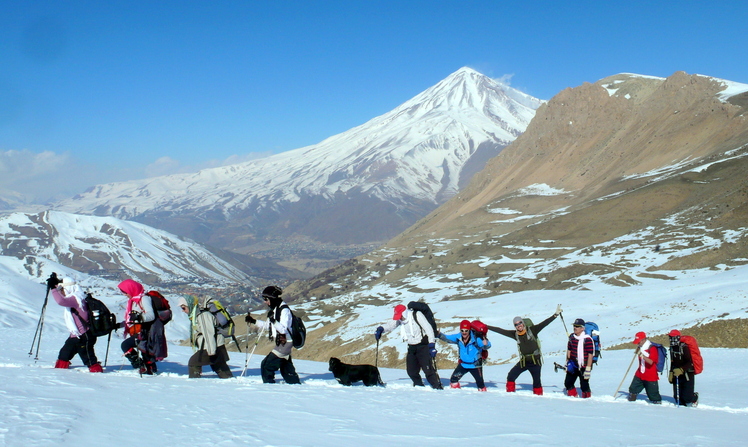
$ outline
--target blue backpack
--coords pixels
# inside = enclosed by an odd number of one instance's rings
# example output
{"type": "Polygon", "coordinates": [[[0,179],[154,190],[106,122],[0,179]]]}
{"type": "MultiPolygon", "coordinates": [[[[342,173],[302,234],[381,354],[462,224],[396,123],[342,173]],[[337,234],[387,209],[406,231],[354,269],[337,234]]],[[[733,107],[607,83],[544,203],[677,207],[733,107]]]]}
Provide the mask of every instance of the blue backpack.
{"type": "Polygon", "coordinates": [[[601,356],[601,344],[599,334],[599,328],[597,324],[593,322],[587,321],[585,324],[585,333],[591,337],[593,341],[594,347],[593,363],[597,364],[598,360],[601,356]]]}
{"type": "Polygon", "coordinates": [[[662,345],[651,341],[651,345],[657,348],[658,354],[658,358],[656,366],[658,373],[662,373],[664,369],[665,364],[667,357],[667,352],[666,348],[662,345]]]}

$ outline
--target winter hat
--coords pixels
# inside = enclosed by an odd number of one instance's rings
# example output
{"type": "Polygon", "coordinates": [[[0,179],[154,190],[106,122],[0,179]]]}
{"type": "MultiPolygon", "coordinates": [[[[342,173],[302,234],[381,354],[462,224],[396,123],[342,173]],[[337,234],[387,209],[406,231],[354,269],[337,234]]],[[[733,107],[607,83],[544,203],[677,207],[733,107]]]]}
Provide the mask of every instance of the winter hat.
{"type": "Polygon", "coordinates": [[[403,314],[406,310],[407,309],[405,305],[399,304],[394,309],[393,321],[394,320],[400,320],[403,314]]]}
{"type": "Polygon", "coordinates": [[[265,297],[270,298],[278,298],[283,292],[281,288],[277,286],[273,285],[265,288],[262,292],[262,295],[265,299],[265,297]]]}
{"type": "Polygon", "coordinates": [[[517,316],[513,318],[513,323],[515,326],[520,323],[524,323],[523,317],[517,316]]]}
{"type": "Polygon", "coordinates": [[[127,279],[123,281],[118,285],[119,289],[130,297],[135,297],[143,294],[144,290],[143,286],[139,283],[131,279],[127,279]]]}
{"type": "Polygon", "coordinates": [[[574,321],[573,326],[585,327],[585,322],[583,319],[579,318],[578,318],[574,321]]]}
{"type": "Polygon", "coordinates": [[[466,320],[462,320],[460,324],[460,330],[469,330],[471,329],[471,325],[470,321],[466,320]]]}
{"type": "Polygon", "coordinates": [[[61,284],[63,288],[68,288],[72,286],[77,284],[77,283],[74,278],[66,277],[64,279],[63,277],[61,284]]]}
{"type": "Polygon", "coordinates": [[[179,297],[177,301],[179,307],[180,307],[184,306],[189,308],[187,301],[184,297],[179,297]]]}
{"type": "Polygon", "coordinates": [[[674,329],[669,332],[669,336],[672,337],[680,336],[681,334],[679,330],[675,329],[674,329]]]}
{"type": "Polygon", "coordinates": [[[642,340],[646,339],[646,333],[644,332],[637,332],[635,336],[635,339],[631,342],[634,344],[638,345],[642,340]]]}

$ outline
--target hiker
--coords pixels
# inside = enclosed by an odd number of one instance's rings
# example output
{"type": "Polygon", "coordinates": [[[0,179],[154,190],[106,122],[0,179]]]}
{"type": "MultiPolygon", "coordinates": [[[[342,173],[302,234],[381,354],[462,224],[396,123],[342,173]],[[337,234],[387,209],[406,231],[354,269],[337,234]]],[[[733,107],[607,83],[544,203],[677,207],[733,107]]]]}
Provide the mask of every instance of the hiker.
{"type": "Polygon", "coordinates": [[[639,364],[629,388],[629,392],[628,401],[637,401],[637,396],[642,390],[646,390],[647,396],[652,404],[661,404],[661,396],[659,392],[659,377],[657,369],[657,364],[659,356],[658,349],[647,338],[645,332],[637,332],[632,343],[637,345],[637,354],[639,358],[639,364]]]}
{"type": "Polygon", "coordinates": [[[190,358],[188,362],[188,378],[200,378],[202,374],[202,366],[209,365],[219,378],[226,379],[234,377],[227,363],[229,357],[226,347],[226,341],[224,337],[217,329],[217,318],[208,309],[210,297],[203,297],[199,303],[195,303],[190,307],[184,297],[179,297],[178,303],[183,312],[188,315],[191,322],[191,342],[196,351],[190,358]]]}
{"type": "Polygon", "coordinates": [[[516,340],[518,346],[519,356],[519,361],[509,372],[507,376],[506,392],[515,392],[516,388],[516,380],[521,373],[529,371],[533,380],[533,393],[537,395],[543,395],[543,390],[541,380],[542,355],[539,342],[537,338],[538,333],[543,330],[546,326],[561,314],[562,309],[559,303],[555,313],[545,320],[538,324],[527,327],[524,319],[518,316],[513,319],[514,331],[488,325],[487,329],[516,340]]]}
{"type": "Polygon", "coordinates": [[[85,302],[85,296],[79,285],[73,279],[67,278],[61,280],[55,277],[47,279],[48,288],[54,299],[60,306],[65,307],[64,314],[65,324],[70,334],[58,354],[58,358],[55,364],[55,368],[68,369],[72,358],[77,354],[92,373],[102,373],[103,369],[96,356],[94,349],[97,338],[89,332],[88,313],[85,302]]]}
{"type": "Polygon", "coordinates": [[[567,347],[566,361],[567,361],[566,377],[564,383],[567,396],[578,397],[575,382],[579,378],[582,398],[587,398],[591,397],[591,391],[589,383],[593,363],[594,351],[594,345],[592,337],[585,332],[585,321],[579,317],[573,324],[573,334],[570,335],[567,347]]]}
{"type": "Polygon", "coordinates": [[[291,353],[293,348],[292,335],[292,313],[289,307],[281,298],[282,288],[275,286],[267,286],[262,293],[262,299],[269,308],[267,320],[258,322],[249,313],[245,318],[246,324],[256,324],[260,331],[268,328],[271,341],[275,341],[275,348],[263,360],[261,364],[261,372],[263,383],[275,383],[275,372],[279,370],[283,378],[287,384],[300,384],[300,380],[293,363],[291,353]]]}
{"type": "Polygon", "coordinates": [[[415,312],[415,316],[404,304],[399,304],[394,309],[393,319],[376,329],[375,339],[379,340],[384,333],[389,333],[397,327],[401,327],[401,334],[408,345],[406,360],[406,372],[413,382],[413,386],[425,386],[419,372],[423,370],[425,376],[431,387],[439,390],[444,389],[438,376],[435,361],[437,351],[435,347],[435,337],[434,330],[423,312],[415,312]]]}
{"type": "Polygon", "coordinates": [[[479,391],[486,391],[485,383],[483,377],[482,358],[483,350],[491,348],[491,343],[485,336],[485,332],[482,333],[474,331],[471,322],[467,320],[462,320],[460,324],[460,332],[452,335],[440,334],[438,338],[443,341],[452,344],[457,344],[459,349],[459,361],[450,379],[450,387],[457,389],[461,388],[459,381],[468,371],[476,381],[476,385],[479,391]]]}
{"type": "Polygon", "coordinates": [[[670,351],[671,355],[670,368],[668,379],[673,386],[673,392],[677,405],[693,407],[697,406],[698,400],[698,393],[694,391],[695,387],[695,375],[700,373],[703,368],[703,362],[698,345],[693,337],[687,336],[682,336],[679,330],[674,329],[669,332],[670,342],[670,351]]]}
{"type": "Polygon", "coordinates": [[[156,318],[152,303],[151,297],[145,293],[143,286],[139,283],[131,279],[126,279],[117,286],[121,292],[128,297],[124,321],[120,323],[120,327],[124,327],[126,335],[130,335],[122,342],[121,347],[125,357],[129,360],[134,369],[138,369],[140,374],[152,375],[157,372],[156,359],[148,353],[147,344],[150,328],[156,318]]]}

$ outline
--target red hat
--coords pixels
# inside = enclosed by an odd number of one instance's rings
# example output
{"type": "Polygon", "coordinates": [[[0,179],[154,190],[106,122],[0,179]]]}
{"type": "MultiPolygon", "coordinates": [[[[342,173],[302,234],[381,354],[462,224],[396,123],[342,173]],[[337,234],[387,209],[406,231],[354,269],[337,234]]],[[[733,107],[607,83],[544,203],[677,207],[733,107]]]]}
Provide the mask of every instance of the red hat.
{"type": "Polygon", "coordinates": [[[638,345],[642,340],[646,338],[646,333],[644,332],[637,332],[635,336],[635,338],[632,342],[633,344],[637,344],[638,345]]]}
{"type": "Polygon", "coordinates": [[[679,330],[675,329],[674,329],[669,332],[669,336],[672,337],[680,336],[681,334],[679,330]]]}
{"type": "Polygon", "coordinates": [[[462,320],[460,324],[460,329],[462,330],[466,329],[469,330],[471,329],[471,325],[470,321],[466,320],[462,320]]]}
{"type": "Polygon", "coordinates": [[[394,313],[393,320],[400,320],[403,314],[406,310],[407,309],[405,305],[399,304],[401,305],[397,305],[394,309],[394,313]]]}

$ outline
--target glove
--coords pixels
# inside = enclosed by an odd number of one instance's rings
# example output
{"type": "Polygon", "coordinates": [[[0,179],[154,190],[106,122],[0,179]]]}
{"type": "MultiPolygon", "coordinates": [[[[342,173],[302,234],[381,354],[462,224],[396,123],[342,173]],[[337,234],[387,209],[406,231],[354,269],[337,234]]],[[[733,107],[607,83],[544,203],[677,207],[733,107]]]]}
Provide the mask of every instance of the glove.
{"type": "Polygon", "coordinates": [[[558,304],[556,310],[555,314],[554,314],[557,318],[562,312],[562,308],[561,304],[558,304]]]}
{"type": "Polygon", "coordinates": [[[380,326],[376,329],[374,336],[375,334],[375,339],[378,341],[381,337],[384,331],[384,327],[380,326]]]}
{"type": "Polygon", "coordinates": [[[58,284],[62,282],[58,277],[57,279],[56,273],[53,272],[50,276],[46,281],[47,285],[47,290],[50,290],[56,288],[58,284]]]}
{"type": "Polygon", "coordinates": [[[676,377],[680,377],[679,376],[684,374],[684,370],[681,368],[675,368],[672,370],[672,374],[676,377]]]}
{"type": "Polygon", "coordinates": [[[435,358],[437,353],[437,351],[434,343],[430,343],[428,346],[429,348],[429,352],[432,358],[435,358]]]}
{"type": "Polygon", "coordinates": [[[129,315],[129,322],[132,323],[138,323],[143,321],[142,316],[139,312],[132,311],[129,315]]]}
{"type": "Polygon", "coordinates": [[[585,369],[583,373],[583,379],[589,381],[591,374],[591,369],[585,369]]]}
{"type": "Polygon", "coordinates": [[[248,324],[254,324],[256,323],[256,319],[255,319],[248,313],[245,318],[245,322],[248,324]]]}
{"type": "Polygon", "coordinates": [[[673,382],[674,384],[674,376],[673,371],[670,371],[668,375],[668,382],[672,384],[673,382]]]}

